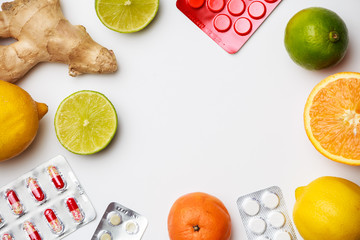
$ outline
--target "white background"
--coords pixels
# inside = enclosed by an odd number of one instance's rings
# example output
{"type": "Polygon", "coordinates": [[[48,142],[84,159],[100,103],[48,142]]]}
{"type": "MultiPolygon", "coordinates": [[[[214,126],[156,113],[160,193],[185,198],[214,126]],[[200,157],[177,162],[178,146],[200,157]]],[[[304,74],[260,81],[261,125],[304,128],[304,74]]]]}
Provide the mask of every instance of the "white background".
{"type": "Polygon", "coordinates": [[[90,239],[107,205],[112,201],[118,202],[148,217],[149,225],[142,239],[149,240],[168,240],[167,225],[167,215],[174,201],[183,194],[198,191],[209,193],[221,199],[231,214],[233,228],[232,240],[247,239],[236,204],[239,196],[271,186],[276,185],[282,188],[289,213],[292,213],[295,189],[319,177],[328,175],[343,177],[360,184],[359,168],[340,164],[327,159],[317,152],[308,139],[303,126],[303,109],[309,93],[316,84],[328,75],[342,71],[360,71],[359,16],[360,2],[356,0],[338,1],[321,0],[313,1],[283,0],[275,10],[237,54],[228,54],[199,29],[176,8],[175,0],[161,0],[159,12],[151,24],[141,32],[130,34],[121,34],[108,29],[97,19],[93,0],[61,0],[64,14],[73,24],[83,24],[95,41],[115,52],[120,69],[114,74],[104,75],[85,75],[75,78],[69,77],[66,65],[54,63],[41,63],[16,83],[30,93],[35,100],[47,104],[50,110],[41,122],[38,134],[31,146],[21,155],[0,165],[0,185],[4,185],[43,162],[59,154],[66,157],[89,196],[98,214],[98,218],[65,239],[90,239]],[[319,71],[308,71],[294,64],[286,52],[283,41],[285,28],[288,21],[296,12],[311,6],[321,6],[335,11],[345,22],[348,28],[350,41],[347,55],[337,67],[319,71]],[[117,110],[119,121],[118,132],[110,145],[100,153],[88,156],[75,155],[64,149],[58,141],[53,126],[54,116],[58,106],[63,99],[76,91],[86,89],[98,91],[109,97],[117,110]]]}

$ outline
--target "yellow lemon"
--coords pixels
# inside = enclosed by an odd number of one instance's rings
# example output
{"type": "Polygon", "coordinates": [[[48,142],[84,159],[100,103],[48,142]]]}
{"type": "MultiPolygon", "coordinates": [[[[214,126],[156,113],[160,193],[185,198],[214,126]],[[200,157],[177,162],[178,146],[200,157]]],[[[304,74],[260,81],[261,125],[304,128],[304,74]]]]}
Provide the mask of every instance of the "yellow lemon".
{"type": "Polygon", "coordinates": [[[46,104],[35,102],[27,92],[21,88],[13,84],[0,80],[0,162],[16,156],[25,150],[31,143],[35,137],[39,126],[39,120],[47,113],[48,109],[46,104]]]}
{"type": "Polygon", "coordinates": [[[293,211],[293,216],[294,222],[301,236],[306,240],[360,240],[360,187],[354,183],[343,178],[331,177],[322,177],[315,180],[306,186],[297,188],[295,193],[296,201],[293,211]]]}

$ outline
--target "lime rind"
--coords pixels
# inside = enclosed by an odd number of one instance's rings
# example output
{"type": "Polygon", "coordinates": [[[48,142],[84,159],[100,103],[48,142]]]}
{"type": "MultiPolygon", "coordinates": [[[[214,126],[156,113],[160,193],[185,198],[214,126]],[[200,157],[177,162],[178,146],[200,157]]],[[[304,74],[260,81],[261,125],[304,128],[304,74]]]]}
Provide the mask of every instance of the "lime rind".
{"type": "Polygon", "coordinates": [[[286,50],[293,61],[304,68],[311,70],[317,70],[336,65],[343,59],[347,51],[348,43],[348,31],[345,22],[334,11],[319,7],[310,7],[297,12],[289,21],[286,27],[284,41],[286,50]]]}
{"type": "Polygon", "coordinates": [[[131,33],[139,31],[143,29],[152,22],[156,15],[158,11],[159,5],[159,0],[95,0],[95,7],[96,13],[101,22],[108,28],[114,31],[122,33],[131,33]]]}
{"type": "Polygon", "coordinates": [[[116,133],[118,122],[116,111],[113,105],[106,96],[98,92],[89,90],[82,90],[72,94],[63,100],[60,104],[55,115],[54,124],[57,138],[64,148],[73,153],[83,155],[93,154],[102,150],[108,146],[116,133]]]}

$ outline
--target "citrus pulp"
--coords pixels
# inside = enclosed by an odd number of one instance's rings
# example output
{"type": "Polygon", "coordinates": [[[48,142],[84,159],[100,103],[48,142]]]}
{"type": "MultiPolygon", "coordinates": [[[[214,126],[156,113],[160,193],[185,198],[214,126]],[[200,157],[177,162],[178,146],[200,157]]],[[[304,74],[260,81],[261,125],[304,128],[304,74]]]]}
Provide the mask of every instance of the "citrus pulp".
{"type": "Polygon", "coordinates": [[[117,126],[117,117],[115,109],[109,100],[102,94],[98,92],[88,90],[84,90],[72,94],[62,101],[57,110],[54,121],[56,134],[61,144],[70,151],[77,154],[93,154],[105,148],[110,143],[116,132],[117,126]]]}
{"type": "Polygon", "coordinates": [[[304,123],[306,132],[310,140],[317,150],[325,156],[335,161],[352,165],[360,165],[360,137],[359,139],[360,130],[360,73],[350,72],[343,72],[329,76],[316,85],[310,94],[307,100],[304,112],[304,123]]]}
{"type": "Polygon", "coordinates": [[[156,14],[158,10],[159,4],[159,0],[95,0],[95,6],[96,12],[99,18],[104,25],[110,29],[118,32],[125,33],[129,33],[138,31],[144,28],[152,21],[156,14]]]}

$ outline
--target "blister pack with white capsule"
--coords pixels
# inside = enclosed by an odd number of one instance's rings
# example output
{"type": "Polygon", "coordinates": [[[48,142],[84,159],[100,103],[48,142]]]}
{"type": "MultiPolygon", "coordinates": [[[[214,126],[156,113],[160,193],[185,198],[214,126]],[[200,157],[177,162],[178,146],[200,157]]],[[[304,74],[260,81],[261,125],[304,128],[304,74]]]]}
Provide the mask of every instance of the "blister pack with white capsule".
{"type": "Polygon", "coordinates": [[[112,202],[107,208],[97,228],[91,239],[92,240],[139,240],[142,238],[143,234],[146,229],[148,223],[147,219],[143,216],[126,207],[125,207],[118,203],[112,202]]]}
{"type": "Polygon", "coordinates": [[[249,240],[297,240],[296,234],[290,217],[287,211],[281,188],[274,186],[239,197],[237,203],[240,214],[249,240]]]}
{"type": "Polygon", "coordinates": [[[61,156],[58,156],[44,163],[10,183],[0,188],[0,220],[0,240],[6,240],[19,239],[38,240],[45,239],[50,240],[62,238],[95,219],[96,215],[95,211],[89,199],[65,158],[61,156]]]}

